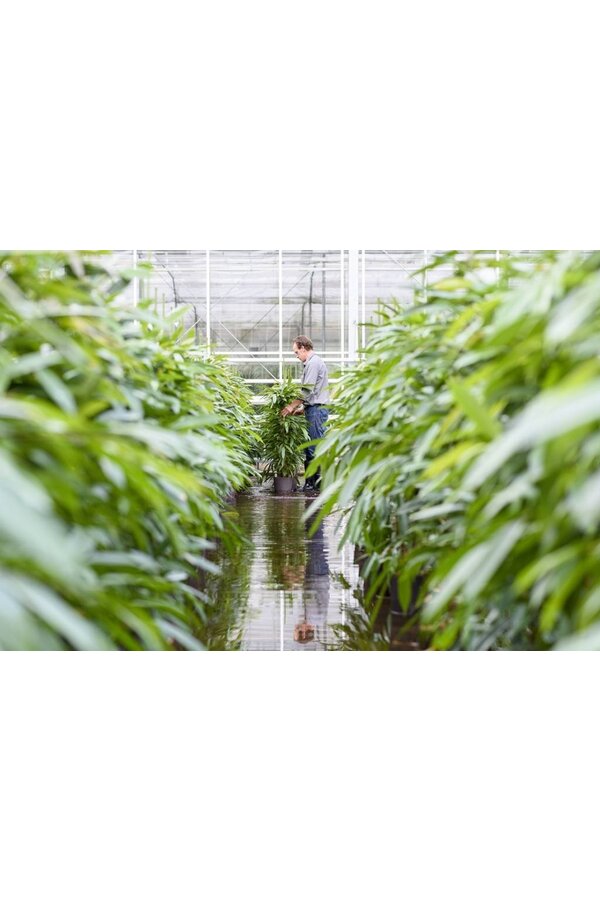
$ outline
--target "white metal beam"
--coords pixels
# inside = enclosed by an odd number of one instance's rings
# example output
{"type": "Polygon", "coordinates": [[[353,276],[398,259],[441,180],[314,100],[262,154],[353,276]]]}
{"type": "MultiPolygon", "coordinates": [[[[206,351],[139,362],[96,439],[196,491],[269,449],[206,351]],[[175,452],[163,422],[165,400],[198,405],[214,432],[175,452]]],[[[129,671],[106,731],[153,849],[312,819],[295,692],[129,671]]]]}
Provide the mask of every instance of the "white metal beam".
{"type": "Polygon", "coordinates": [[[210,331],[211,327],[210,283],[210,250],[205,250],[206,272],[206,338],[207,348],[211,342],[211,335],[210,331]]]}
{"type": "MultiPolygon", "coordinates": [[[[134,307],[137,307],[139,300],[139,278],[135,275],[133,281],[133,303],[134,307]]],[[[138,262],[138,251],[133,249],[132,254],[132,266],[134,270],[137,270],[138,262]]]]}
{"type": "Polygon", "coordinates": [[[359,301],[359,277],[358,250],[348,250],[349,265],[348,292],[348,359],[351,363],[357,360],[358,333],[359,301]]]}
{"type": "Polygon", "coordinates": [[[344,367],[345,337],[345,291],[344,280],[345,258],[345,251],[341,249],[340,254],[340,354],[342,361],[342,370],[344,367]]]}
{"type": "Polygon", "coordinates": [[[283,378],[283,290],[282,267],[282,251],[278,250],[278,281],[279,303],[279,376],[280,382],[283,378]]]}
{"type": "Polygon", "coordinates": [[[362,347],[366,346],[366,306],[365,283],[365,251],[363,248],[362,253],[362,324],[362,347]]]}

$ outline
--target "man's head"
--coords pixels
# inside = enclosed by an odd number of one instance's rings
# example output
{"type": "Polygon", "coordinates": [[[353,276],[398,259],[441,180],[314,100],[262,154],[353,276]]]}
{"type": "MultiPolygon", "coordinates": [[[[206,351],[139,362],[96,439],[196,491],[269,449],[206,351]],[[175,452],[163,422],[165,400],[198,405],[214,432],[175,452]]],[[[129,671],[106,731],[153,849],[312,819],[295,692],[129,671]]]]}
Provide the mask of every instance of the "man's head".
{"type": "Polygon", "coordinates": [[[300,361],[305,362],[310,354],[313,350],[313,343],[306,335],[300,335],[293,341],[293,352],[300,361]]]}

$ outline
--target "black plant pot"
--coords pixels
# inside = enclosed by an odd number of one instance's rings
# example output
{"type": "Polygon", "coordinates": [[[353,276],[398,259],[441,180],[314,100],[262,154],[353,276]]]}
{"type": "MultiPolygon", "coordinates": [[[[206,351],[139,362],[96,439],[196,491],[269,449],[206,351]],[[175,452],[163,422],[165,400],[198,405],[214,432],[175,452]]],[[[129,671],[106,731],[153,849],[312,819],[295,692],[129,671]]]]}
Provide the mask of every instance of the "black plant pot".
{"type": "Polygon", "coordinates": [[[354,564],[361,566],[364,566],[367,558],[364,548],[357,544],[354,547],[354,564]]]}
{"type": "Polygon", "coordinates": [[[413,616],[417,609],[417,602],[420,590],[425,579],[424,573],[418,573],[413,579],[411,583],[411,598],[407,609],[405,611],[400,604],[399,594],[398,579],[396,575],[392,576],[389,587],[389,593],[391,601],[391,613],[403,615],[408,617],[413,616]]]}
{"type": "Polygon", "coordinates": [[[275,494],[280,495],[288,494],[294,491],[295,478],[293,477],[275,475],[274,478],[274,484],[275,494]]]}
{"type": "MultiPolygon", "coordinates": [[[[381,588],[379,592],[380,604],[376,622],[381,623],[388,621],[390,614],[392,628],[390,649],[405,650],[421,650],[418,618],[414,618],[418,612],[417,600],[425,577],[425,573],[418,573],[411,582],[411,598],[407,611],[402,608],[399,600],[398,577],[393,575],[387,588],[381,588]]],[[[363,548],[355,547],[355,562],[359,567],[359,572],[363,582],[366,593],[381,570],[375,567],[365,578],[365,571],[369,557],[363,548]]]]}

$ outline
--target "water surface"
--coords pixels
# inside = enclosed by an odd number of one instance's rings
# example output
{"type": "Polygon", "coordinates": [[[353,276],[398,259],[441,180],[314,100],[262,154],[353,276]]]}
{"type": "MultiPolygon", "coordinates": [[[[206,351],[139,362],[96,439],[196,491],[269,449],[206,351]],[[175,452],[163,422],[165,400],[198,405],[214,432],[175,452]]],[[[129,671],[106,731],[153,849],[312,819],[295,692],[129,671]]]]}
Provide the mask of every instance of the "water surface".
{"type": "Polygon", "coordinates": [[[314,516],[305,522],[303,516],[313,502],[300,493],[277,498],[269,487],[261,487],[237,496],[234,506],[240,528],[252,540],[250,545],[218,560],[223,573],[210,581],[208,592],[221,614],[210,626],[207,644],[215,649],[265,650],[273,651],[341,649],[340,626],[345,626],[351,610],[357,611],[359,576],[352,545],[338,550],[340,514],[334,513],[326,517],[314,534],[310,534],[314,516]]]}

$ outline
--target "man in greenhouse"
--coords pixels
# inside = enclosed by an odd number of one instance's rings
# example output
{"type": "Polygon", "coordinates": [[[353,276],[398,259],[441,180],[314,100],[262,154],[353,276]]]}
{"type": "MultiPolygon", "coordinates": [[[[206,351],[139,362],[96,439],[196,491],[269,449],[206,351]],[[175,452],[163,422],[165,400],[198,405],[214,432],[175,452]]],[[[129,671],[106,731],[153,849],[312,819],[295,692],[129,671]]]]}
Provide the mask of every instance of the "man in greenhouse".
{"type": "MultiPolygon", "coordinates": [[[[309,436],[312,441],[322,438],[325,433],[325,424],[328,418],[327,404],[329,403],[328,376],[326,364],[314,351],[311,339],[304,335],[300,335],[294,340],[292,349],[295,355],[303,364],[303,371],[301,383],[301,396],[289,404],[281,410],[281,415],[299,414],[303,408],[307,422],[309,436]]],[[[303,491],[318,491],[320,487],[320,470],[311,477],[306,479],[303,491]]],[[[315,456],[315,446],[313,445],[305,449],[305,469],[315,456]]]]}

